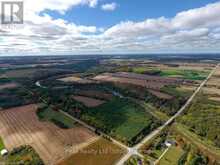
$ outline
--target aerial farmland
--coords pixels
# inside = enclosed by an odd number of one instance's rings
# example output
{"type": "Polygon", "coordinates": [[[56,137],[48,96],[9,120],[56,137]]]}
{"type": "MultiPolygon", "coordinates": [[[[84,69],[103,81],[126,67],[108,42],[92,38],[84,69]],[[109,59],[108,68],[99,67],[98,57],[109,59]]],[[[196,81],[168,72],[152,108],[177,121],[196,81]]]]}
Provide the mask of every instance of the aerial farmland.
{"type": "MultiPolygon", "coordinates": [[[[49,60],[45,57],[29,57],[27,63],[22,57],[13,62],[8,62],[7,58],[1,60],[8,65],[2,65],[0,73],[0,125],[1,149],[6,149],[8,153],[1,161],[12,163],[25,160],[30,149],[29,163],[46,164],[70,165],[75,162],[79,165],[83,164],[94,165],[99,164],[106,165],[119,164],[122,160],[125,165],[140,162],[147,164],[160,161],[162,165],[170,161],[176,163],[187,153],[183,147],[183,143],[202,150],[193,156],[203,156],[212,162],[218,159],[218,134],[214,137],[201,135],[201,127],[194,127],[193,122],[187,121],[195,116],[196,110],[191,114],[195,102],[205,97],[209,99],[210,108],[217,109],[220,96],[218,86],[219,68],[212,74],[217,64],[216,60],[211,61],[192,59],[187,59],[183,61],[165,59],[161,60],[143,56],[138,57],[128,56],[121,59],[115,59],[107,57],[91,56],[82,58],[70,57],[67,63],[66,56],[49,60]],[[214,142],[216,152],[202,152],[203,148],[191,142],[189,137],[193,128],[193,139],[202,137],[214,142]],[[196,96],[188,110],[180,117],[179,111],[202,85],[202,88],[196,96]],[[176,143],[163,155],[167,148],[163,144],[170,139],[176,143]],[[203,83],[210,74],[212,75],[207,82],[203,83]],[[181,135],[182,128],[188,134],[181,135]],[[159,130],[164,128],[153,136],[154,132],[159,130]]],[[[201,122],[200,120],[195,118],[194,122],[201,122]]],[[[210,128],[215,126],[209,123],[210,128]]],[[[205,147],[214,147],[210,144],[205,147]]]]}

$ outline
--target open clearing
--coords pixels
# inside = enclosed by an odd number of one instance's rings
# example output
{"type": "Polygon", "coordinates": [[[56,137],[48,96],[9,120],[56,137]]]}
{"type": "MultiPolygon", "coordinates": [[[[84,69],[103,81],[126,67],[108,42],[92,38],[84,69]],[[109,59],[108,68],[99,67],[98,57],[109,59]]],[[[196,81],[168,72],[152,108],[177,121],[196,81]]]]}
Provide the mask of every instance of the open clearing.
{"type": "Polygon", "coordinates": [[[74,76],[69,76],[71,77],[67,77],[59,79],[58,80],[65,82],[79,83],[83,84],[92,83],[92,81],[90,80],[84,79],[74,76]]]}
{"type": "Polygon", "coordinates": [[[164,99],[165,99],[169,100],[173,98],[172,96],[162,92],[154,90],[148,90],[148,91],[159,98],[164,99]]]}
{"type": "Polygon", "coordinates": [[[72,156],[65,160],[59,163],[58,165],[74,165],[72,164],[79,165],[111,165],[116,163],[123,154],[125,154],[125,151],[111,142],[104,139],[99,139],[99,140],[92,144],[82,149],[77,153],[72,155],[72,156]]]}
{"type": "Polygon", "coordinates": [[[64,152],[69,149],[76,150],[83,146],[88,142],[94,141],[97,137],[91,132],[85,128],[77,125],[70,129],[61,129],[57,127],[53,124],[48,122],[40,122],[36,114],[37,106],[38,105],[32,104],[31,105],[23,106],[2,111],[0,111],[0,134],[2,138],[7,149],[11,150],[16,147],[23,145],[29,145],[33,147],[43,160],[47,164],[55,164],[59,160],[71,154],[64,152]]]}
{"type": "Polygon", "coordinates": [[[103,92],[105,91],[91,90],[81,90],[76,94],[78,95],[88,97],[99,99],[104,100],[102,99],[107,100],[111,100],[113,97],[113,95],[109,93],[103,92]]]}
{"type": "Polygon", "coordinates": [[[106,102],[104,101],[92,98],[81,96],[73,96],[73,99],[82,103],[86,106],[89,107],[96,107],[106,102]]]}

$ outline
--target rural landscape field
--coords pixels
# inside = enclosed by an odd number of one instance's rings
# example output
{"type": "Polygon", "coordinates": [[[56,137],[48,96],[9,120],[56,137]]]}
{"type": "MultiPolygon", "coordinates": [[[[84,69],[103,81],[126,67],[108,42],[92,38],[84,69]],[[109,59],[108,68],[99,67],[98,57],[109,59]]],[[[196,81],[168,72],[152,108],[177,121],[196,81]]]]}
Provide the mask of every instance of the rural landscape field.
{"type": "Polygon", "coordinates": [[[192,161],[196,164],[218,164],[220,157],[220,137],[218,133],[220,97],[219,87],[220,75],[220,68],[215,56],[209,61],[206,57],[198,58],[185,57],[182,61],[175,58],[169,59],[165,58],[159,59],[148,56],[127,56],[121,57],[113,56],[109,57],[97,56],[72,57],[68,56],[57,56],[44,57],[40,56],[24,58],[16,56],[14,62],[6,57],[1,58],[0,87],[0,135],[1,139],[0,144],[1,150],[6,149],[8,154],[0,159],[7,164],[18,163],[30,164],[89,165],[99,165],[126,164],[130,165],[141,164],[187,164],[192,161]],[[68,65],[64,61],[68,58],[68,65]]]}
{"type": "Polygon", "coordinates": [[[0,0],[0,165],[220,165],[220,0],[80,0],[0,0]]]}

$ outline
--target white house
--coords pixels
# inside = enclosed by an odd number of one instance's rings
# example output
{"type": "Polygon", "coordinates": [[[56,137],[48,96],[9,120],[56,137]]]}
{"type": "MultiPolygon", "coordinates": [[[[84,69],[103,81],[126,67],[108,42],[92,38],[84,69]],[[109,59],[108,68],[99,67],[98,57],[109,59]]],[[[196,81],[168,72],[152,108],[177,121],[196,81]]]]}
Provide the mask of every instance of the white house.
{"type": "Polygon", "coordinates": [[[4,156],[8,154],[8,150],[6,149],[4,149],[0,151],[1,156],[4,156]]]}

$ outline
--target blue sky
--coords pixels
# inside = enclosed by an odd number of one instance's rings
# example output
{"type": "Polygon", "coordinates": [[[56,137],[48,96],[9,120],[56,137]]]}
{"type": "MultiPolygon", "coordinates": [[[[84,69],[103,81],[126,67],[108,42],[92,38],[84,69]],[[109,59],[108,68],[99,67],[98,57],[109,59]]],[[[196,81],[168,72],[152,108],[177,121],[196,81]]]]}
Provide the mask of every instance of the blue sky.
{"type": "Polygon", "coordinates": [[[175,16],[179,12],[204,6],[207,4],[217,2],[217,0],[185,0],[183,1],[175,0],[121,0],[111,1],[113,0],[103,0],[99,2],[101,6],[101,4],[116,2],[118,5],[114,12],[108,12],[104,11],[99,8],[90,8],[87,6],[79,6],[73,7],[64,14],[65,15],[61,14],[57,11],[43,11],[55,18],[61,18],[77,24],[82,24],[87,26],[92,25],[100,27],[110,27],[119,22],[128,20],[135,21],[142,21],[148,18],[157,18],[162,16],[170,18],[175,16]]]}
{"type": "Polygon", "coordinates": [[[62,0],[24,0],[24,24],[20,25],[4,26],[0,26],[0,55],[6,55],[11,54],[15,55],[48,54],[109,54],[148,53],[220,53],[220,2],[216,0],[136,0],[62,0]]]}

